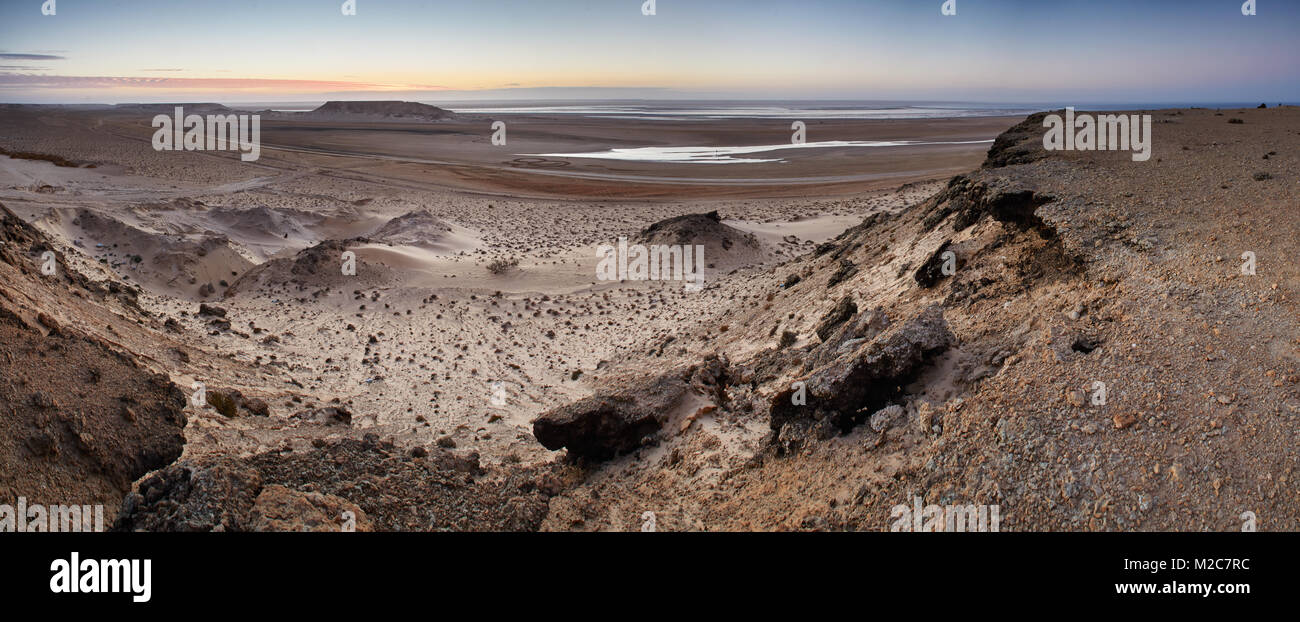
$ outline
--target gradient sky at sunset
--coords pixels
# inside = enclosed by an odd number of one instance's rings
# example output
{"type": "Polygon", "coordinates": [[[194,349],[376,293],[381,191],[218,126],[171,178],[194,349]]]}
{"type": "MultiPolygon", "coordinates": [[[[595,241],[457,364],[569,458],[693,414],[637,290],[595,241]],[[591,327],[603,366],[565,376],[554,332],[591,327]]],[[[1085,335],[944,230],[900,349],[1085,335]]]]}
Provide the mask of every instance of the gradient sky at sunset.
{"type": "Polygon", "coordinates": [[[1241,15],[1241,0],[957,0],[957,16],[940,15],[941,0],[657,0],[657,16],[641,15],[642,0],[357,0],[358,16],[341,15],[342,0],[57,0],[57,16],[41,16],[42,0],[4,0],[0,5],[0,102],[263,101],[343,98],[435,99],[477,95],[490,98],[559,96],[810,99],[933,99],[957,101],[1114,103],[1300,101],[1300,1],[1258,0],[1256,17],[1241,15]],[[580,87],[585,90],[535,90],[548,87],[580,87]]]}

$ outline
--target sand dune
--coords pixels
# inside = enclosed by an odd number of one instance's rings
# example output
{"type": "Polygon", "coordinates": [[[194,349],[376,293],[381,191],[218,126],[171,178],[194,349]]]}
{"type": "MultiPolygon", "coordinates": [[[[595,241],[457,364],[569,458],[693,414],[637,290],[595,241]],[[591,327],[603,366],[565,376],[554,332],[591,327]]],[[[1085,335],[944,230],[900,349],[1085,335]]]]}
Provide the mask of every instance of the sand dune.
{"type": "Polygon", "coordinates": [[[93,259],[108,266],[124,279],[140,284],[151,291],[189,299],[205,298],[214,294],[218,283],[231,280],[254,265],[251,261],[232,247],[230,239],[213,231],[159,232],[136,227],[99,212],[81,208],[71,212],[60,211],[52,213],[45,222],[93,259]]]}

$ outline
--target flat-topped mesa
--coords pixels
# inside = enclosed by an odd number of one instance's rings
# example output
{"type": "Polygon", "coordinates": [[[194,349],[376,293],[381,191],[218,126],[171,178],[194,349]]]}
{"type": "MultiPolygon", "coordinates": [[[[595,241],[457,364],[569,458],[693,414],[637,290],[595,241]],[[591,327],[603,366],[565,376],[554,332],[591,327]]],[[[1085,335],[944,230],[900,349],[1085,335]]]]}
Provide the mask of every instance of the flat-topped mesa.
{"type": "Polygon", "coordinates": [[[332,118],[355,117],[395,119],[430,120],[435,121],[453,117],[453,112],[435,106],[414,102],[391,101],[329,101],[305,115],[311,117],[327,117],[332,118]]]}

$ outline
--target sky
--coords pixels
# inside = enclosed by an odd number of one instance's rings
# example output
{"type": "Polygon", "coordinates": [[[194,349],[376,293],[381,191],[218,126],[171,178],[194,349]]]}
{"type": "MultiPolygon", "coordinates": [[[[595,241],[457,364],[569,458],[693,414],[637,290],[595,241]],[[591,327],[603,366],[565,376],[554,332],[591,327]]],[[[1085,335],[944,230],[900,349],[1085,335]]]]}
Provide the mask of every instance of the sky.
{"type": "Polygon", "coordinates": [[[663,99],[912,100],[1009,103],[1129,103],[1300,102],[1300,0],[1256,0],[1256,16],[1243,16],[1241,0],[955,0],[956,16],[941,15],[942,0],[655,0],[655,15],[643,15],[644,0],[355,0],[356,15],[342,15],[343,0],[0,0],[0,103],[224,102],[314,101],[328,99],[663,99]],[[41,13],[53,1],[55,15],[41,13]]]}

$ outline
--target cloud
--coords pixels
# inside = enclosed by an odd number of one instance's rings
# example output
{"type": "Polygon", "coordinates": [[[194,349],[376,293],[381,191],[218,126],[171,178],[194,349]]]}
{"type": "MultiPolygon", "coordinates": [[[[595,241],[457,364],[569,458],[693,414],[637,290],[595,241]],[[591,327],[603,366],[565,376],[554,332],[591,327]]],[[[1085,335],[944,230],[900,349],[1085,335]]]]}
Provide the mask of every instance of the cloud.
{"type": "Polygon", "coordinates": [[[390,85],[356,82],[277,79],[220,78],[119,77],[111,76],[61,76],[24,73],[0,73],[0,88],[47,89],[92,88],[146,88],[171,89],[258,90],[309,91],[332,90],[348,91],[361,89],[382,90],[409,88],[409,85],[390,85]]]}
{"type": "Polygon", "coordinates": [[[178,68],[156,68],[152,69],[142,69],[139,71],[148,72],[177,72],[184,71],[184,69],[178,68]]]}
{"type": "Polygon", "coordinates": [[[38,61],[61,60],[66,60],[66,57],[54,55],[42,54],[8,53],[0,53],[0,59],[7,60],[21,60],[38,61]]]}

